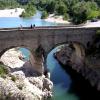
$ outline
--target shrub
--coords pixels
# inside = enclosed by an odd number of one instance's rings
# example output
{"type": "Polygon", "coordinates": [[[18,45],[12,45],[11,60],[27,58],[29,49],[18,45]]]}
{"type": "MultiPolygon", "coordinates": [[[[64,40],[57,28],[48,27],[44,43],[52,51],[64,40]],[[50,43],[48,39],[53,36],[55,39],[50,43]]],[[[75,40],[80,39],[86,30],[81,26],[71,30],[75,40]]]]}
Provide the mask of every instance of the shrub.
{"type": "Polygon", "coordinates": [[[0,75],[1,77],[6,75],[7,73],[8,75],[8,71],[6,67],[4,66],[6,65],[0,64],[0,75]]]}
{"type": "Polygon", "coordinates": [[[69,16],[66,12],[63,17],[63,20],[68,20],[69,18],[69,16]]]}
{"type": "Polygon", "coordinates": [[[26,8],[25,7],[25,12],[24,10],[20,16],[21,17],[29,17],[33,16],[36,12],[36,7],[31,4],[28,4],[26,8]]]}
{"type": "Polygon", "coordinates": [[[47,11],[43,11],[42,14],[41,19],[45,19],[49,16],[48,15],[47,11]]]}
{"type": "Polygon", "coordinates": [[[11,76],[11,80],[15,82],[16,81],[16,77],[12,75],[11,76]]]}
{"type": "Polygon", "coordinates": [[[9,93],[5,98],[5,100],[11,100],[12,93],[10,91],[9,93]]]}
{"type": "Polygon", "coordinates": [[[21,90],[23,89],[23,85],[21,83],[19,86],[18,84],[18,89],[21,90]]]}

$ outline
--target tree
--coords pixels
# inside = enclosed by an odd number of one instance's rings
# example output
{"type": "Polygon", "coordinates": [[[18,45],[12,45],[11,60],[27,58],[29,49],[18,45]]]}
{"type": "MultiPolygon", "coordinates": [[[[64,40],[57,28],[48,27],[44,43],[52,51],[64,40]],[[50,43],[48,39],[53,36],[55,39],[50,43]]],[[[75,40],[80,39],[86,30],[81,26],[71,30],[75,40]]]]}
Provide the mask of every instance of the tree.
{"type": "Polygon", "coordinates": [[[69,18],[69,16],[66,12],[63,16],[64,21],[65,20],[68,20],[69,18]]]}
{"type": "Polygon", "coordinates": [[[85,22],[86,20],[90,20],[94,18],[97,18],[99,15],[99,10],[97,4],[94,2],[89,2],[91,1],[86,2],[82,1],[83,2],[79,2],[74,6],[73,7],[73,14],[72,19],[73,23],[78,24],[85,22]]]}
{"type": "Polygon", "coordinates": [[[42,14],[41,19],[44,19],[48,17],[48,15],[47,11],[43,11],[42,14]]]}
{"type": "Polygon", "coordinates": [[[44,10],[46,8],[47,4],[47,0],[39,0],[38,7],[40,10],[44,10]]]}
{"type": "Polygon", "coordinates": [[[0,9],[10,8],[14,8],[19,6],[18,2],[16,1],[18,0],[0,0],[0,9]]]}
{"type": "Polygon", "coordinates": [[[65,4],[64,5],[63,3],[59,5],[57,9],[57,14],[62,15],[66,13],[67,12],[67,8],[65,4]]]}
{"type": "Polygon", "coordinates": [[[99,16],[99,12],[98,5],[94,2],[89,2],[91,1],[87,2],[85,6],[87,9],[87,15],[88,15],[87,19],[91,19],[96,18],[99,16]]]}
{"type": "Polygon", "coordinates": [[[84,5],[87,3],[83,2],[80,2],[74,6],[73,9],[73,14],[72,19],[73,23],[78,24],[80,24],[86,21],[87,19],[87,15],[86,11],[87,7],[86,9],[84,5]]]}
{"type": "Polygon", "coordinates": [[[48,3],[46,7],[46,11],[50,13],[54,13],[55,9],[56,2],[55,1],[52,1],[48,2],[48,3]]]}
{"type": "Polygon", "coordinates": [[[36,7],[33,5],[29,3],[26,7],[25,10],[25,12],[24,10],[20,16],[21,17],[29,17],[33,16],[36,12],[36,7]]]}
{"type": "Polygon", "coordinates": [[[67,5],[69,15],[72,16],[73,16],[73,8],[78,2],[79,4],[79,0],[64,0],[66,5],[67,5]]]}

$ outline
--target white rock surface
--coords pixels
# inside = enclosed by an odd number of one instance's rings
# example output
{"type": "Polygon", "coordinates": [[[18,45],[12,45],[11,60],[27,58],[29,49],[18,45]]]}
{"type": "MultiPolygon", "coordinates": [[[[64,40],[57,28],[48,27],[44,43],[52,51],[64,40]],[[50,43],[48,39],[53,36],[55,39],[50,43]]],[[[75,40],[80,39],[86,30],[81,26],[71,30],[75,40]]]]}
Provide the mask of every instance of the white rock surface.
{"type": "Polygon", "coordinates": [[[28,64],[25,66],[22,65],[25,63],[25,62],[20,59],[19,60],[19,56],[24,56],[20,53],[22,52],[16,51],[16,49],[10,49],[12,50],[8,50],[1,58],[1,61],[6,65],[10,67],[14,70],[9,73],[9,75],[7,75],[5,79],[4,79],[0,77],[0,100],[29,100],[48,100],[48,98],[52,96],[52,93],[53,83],[43,75],[39,76],[36,76],[35,72],[33,72],[31,66],[27,66],[30,64],[28,64]],[[30,74],[30,69],[31,71],[33,74],[30,74]],[[10,99],[5,99],[8,98],[10,99]],[[26,68],[23,68],[24,67],[26,68]]]}
{"type": "Polygon", "coordinates": [[[7,77],[9,78],[4,79],[0,77],[0,91],[2,91],[2,93],[0,93],[0,95],[2,95],[1,99],[2,98],[5,98],[9,96],[10,99],[7,100],[22,100],[21,98],[25,98],[23,100],[47,100],[49,96],[50,98],[52,95],[52,91],[53,85],[51,81],[48,79],[44,77],[46,76],[32,77],[25,77],[25,74],[21,71],[17,71],[19,72],[14,72],[10,74],[12,75],[7,77]],[[15,77],[15,81],[12,80],[12,76],[15,77]]]}
{"type": "Polygon", "coordinates": [[[26,63],[20,59],[18,58],[22,56],[23,56],[21,52],[18,50],[14,48],[12,49],[11,49],[5,52],[1,57],[0,61],[1,61],[6,65],[12,68],[16,68],[17,67],[18,68],[24,65],[26,63]]]}
{"type": "Polygon", "coordinates": [[[87,23],[82,26],[85,27],[100,27],[100,20],[96,21],[98,22],[91,22],[87,21],[87,23]]]}
{"type": "Polygon", "coordinates": [[[70,22],[66,20],[63,20],[63,16],[59,16],[52,14],[51,14],[47,17],[49,18],[44,19],[45,21],[50,22],[57,23],[70,24],[70,22]]]}
{"type": "Polygon", "coordinates": [[[0,10],[0,17],[19,17],[22,13],[24,10],[25,9],[20,8],[16,8],[14,9],[8,9],[0,10]]]}

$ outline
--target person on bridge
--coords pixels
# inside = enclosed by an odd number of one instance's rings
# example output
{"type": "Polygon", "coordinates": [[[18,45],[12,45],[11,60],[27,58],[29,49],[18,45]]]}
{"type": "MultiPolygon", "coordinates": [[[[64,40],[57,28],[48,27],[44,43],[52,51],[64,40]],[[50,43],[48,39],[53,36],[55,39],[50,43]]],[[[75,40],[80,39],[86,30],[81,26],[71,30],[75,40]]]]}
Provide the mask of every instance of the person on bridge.
{"type": "Polygon", "coordinates": [[[32,23],[30,27],[32,29],[33,28],[32,23]]]}
{"type": "Polygon", "coordinates": [[[35,24],[34,23],[33,28],[35,28],[35,24]]]}

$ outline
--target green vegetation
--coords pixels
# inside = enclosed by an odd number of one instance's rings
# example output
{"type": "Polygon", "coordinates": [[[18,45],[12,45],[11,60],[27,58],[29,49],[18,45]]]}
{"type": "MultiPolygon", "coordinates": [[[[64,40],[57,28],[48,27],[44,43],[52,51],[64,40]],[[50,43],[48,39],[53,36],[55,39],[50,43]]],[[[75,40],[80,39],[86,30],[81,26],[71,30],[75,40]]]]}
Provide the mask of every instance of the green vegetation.
{"type": "Polygon", "coordinates": [[[68,20],[69,18],[69,16],[66,12],[63,17],[63,20],[68,20]]]}
{"type": "Polygon", "coordinates": [[[24,10],[20,16],[21,17],[29,17],[33,16],[36,12],[36,7],[31,5],[32,4],[28,4],[25,8],[25,12],[24,10]]]}
{"type": "Polygon", "coordinates": [[[11,75],[11,80],[15,82],[17,79],[15,76],[11,75]]]}
{"type": "Polygon", "coordinates": [[[11,8],[15,8],[20,6],[20,4],[16,1],[18,0],[0,0],[0,9],[11,8]]]}
{"type": "Polygon", "coordinates": [[[56,15],[62,15],[64,20],[66,20],[70,19],[73,23],[78,24],[80,24],[86,22],[87,20],[91,20],[95,18],[98,19],[96,18],[100,19],[100,0],[26,0],[26,2],[25,3],[21,3],[21,0],[0,0],[0,9],[9,8],[21,7],[25,9],[26,10],[22,13],[21,17],[29,17],[33,16],[36,12],[36,9],[43,11],[41,19],[42,17],[43,19],[48,17],[48,15],[54,13],[56,15]]]}
{"type": "Polygon", "coordinates": [[[43,10],[44,12],[42,16],[45,18],[48,16],[47,15],[48,14],[54,13],[56,15],[63,15],[63,19],[66,20],[70,19],[73,23],[78,24],[80,24],[86,22],[87,20],[91,20],[95,18],[100,18],[100,1],[98,0],[54,0],[56,1],[52,0],[39,0],[38,4],[37,2],[37,8],[38,6],[39,10],[43,10]],[[44,16],[46,15],[46,17],[44,16]]]}
{"type": "Polygon", "coordinates": [[[99,35],[100,37],[100,30],[97,30],[96,35],[99,35]]]}
{"type": "Polygon", "coordinates": [[[43,11],[42,14],[41,19],[45,19],[49,16],[48,15],[47,11],[43,11]]]}
{"type": "Polygon", "coordinates": [[[6,65],[0,64],[0,76],[3,77],[7,74],[8,74],[8,71],[5,66],[6,65]]]}
{"type": "Polygon", "coordinates": [[[17,86],[19,90],[22,90],[23,88],[23,84],[21,84],[17,86]]]}
{"type": "Polygon", "coordinates": [[[10,92],[5,96],[2,92],[1,90],[0,92],[0,100],[12,100],[11,97],[12,97],[12,93],[10,92]]]}
{"type": "Polygon", "coordinates": [[[10,91],[9,93],[5,98],[5,100],[11,100],[12,94],[10,91]]]}

